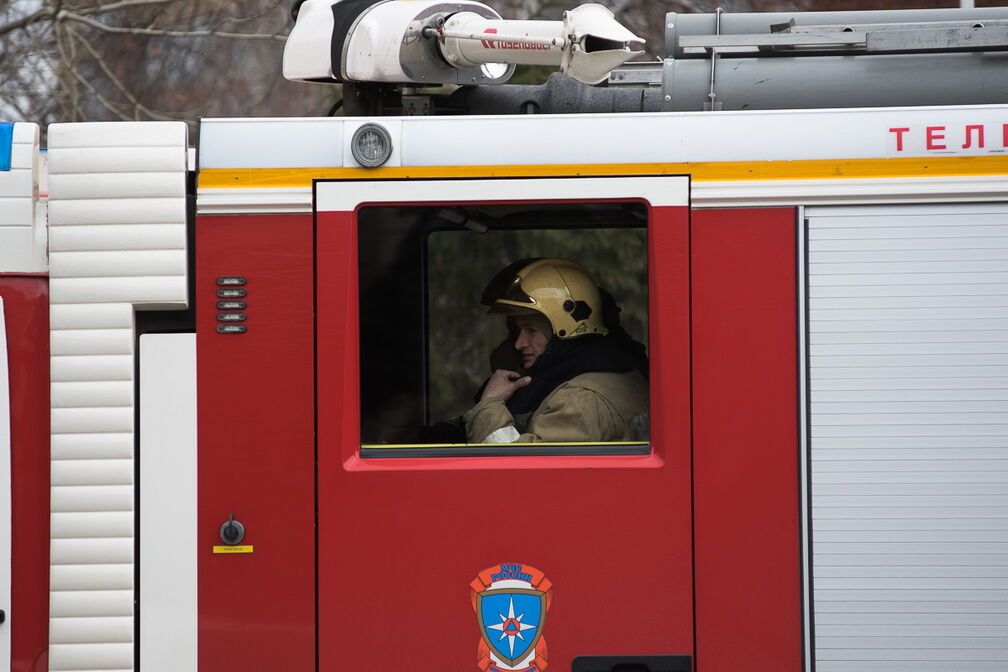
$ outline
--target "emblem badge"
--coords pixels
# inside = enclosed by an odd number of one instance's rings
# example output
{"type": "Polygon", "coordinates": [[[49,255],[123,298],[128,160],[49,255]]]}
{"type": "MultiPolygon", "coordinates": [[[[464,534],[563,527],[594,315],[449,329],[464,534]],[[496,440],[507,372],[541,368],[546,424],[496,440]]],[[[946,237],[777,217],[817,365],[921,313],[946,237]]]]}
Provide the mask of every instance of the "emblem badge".
{"type": "Polygon", "coordinates": [[[470,585],[472,602],[479,626],[481,637],[478,647],[478,667],[484,672],[540,672],[547,667],[547,651],[543,631],[551,597],[551,584],[540,571],[530,566],[517,563],[509,563],[495,566],[482,571],[470,585]]]}

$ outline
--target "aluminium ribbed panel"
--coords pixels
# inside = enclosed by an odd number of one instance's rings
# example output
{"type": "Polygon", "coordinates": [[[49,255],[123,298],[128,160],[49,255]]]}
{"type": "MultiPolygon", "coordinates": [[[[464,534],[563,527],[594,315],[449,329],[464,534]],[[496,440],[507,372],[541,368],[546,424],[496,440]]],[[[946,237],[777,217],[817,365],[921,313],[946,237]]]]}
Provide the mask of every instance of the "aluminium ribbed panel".
{"type": "Polygon", "coordinates": [[[40,170],[39,129],[38,124],[20,122],[13,125],[9,170],[0,170],[0,268],[5,273],[45,273],[47,269],[45,236],[46,228],[44,198],[40,201],[39,194],[40,170]]]}
{"type": "Polygon", "coordinates": [[[808,208],[808,265],[813,599],[817,672],[1003,672],[1008,669],[1008,204],[808,208]]]}
{"type": "Polygon", "coordinates": [[[126,672],[135,669],[135,544],[134,525],[136,494],[134,450],[135,414],[135,310],[184,308],[187,302],[186,199],[187,126],[180,122],[52,124],[49,129],[49,195],[51,463],[50,584],[48,669],[61,672],[126,672]]]}

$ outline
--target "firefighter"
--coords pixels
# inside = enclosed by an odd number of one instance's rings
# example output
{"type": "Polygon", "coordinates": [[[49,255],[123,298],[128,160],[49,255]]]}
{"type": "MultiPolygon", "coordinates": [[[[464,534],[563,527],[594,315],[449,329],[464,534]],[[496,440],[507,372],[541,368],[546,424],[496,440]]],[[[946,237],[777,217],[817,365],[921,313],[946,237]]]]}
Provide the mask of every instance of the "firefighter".
{"type": "Polygon", "coordinates": [[[555,258],[521,260],[506,267],[492,279],[483,294],[482,302],[490,307],[490,313],[507,315],[510,348],[521,360],[520,367],[496,369],[477,396],[477,403],[463,417],[468,442],[478,443],[547,442],[599,442],[646,439],[648,404],[648,363],[644,346],[634,341],[619,325],[619,308],[608,294],[602,291],[583,268],[570,260],[555,258]]]}

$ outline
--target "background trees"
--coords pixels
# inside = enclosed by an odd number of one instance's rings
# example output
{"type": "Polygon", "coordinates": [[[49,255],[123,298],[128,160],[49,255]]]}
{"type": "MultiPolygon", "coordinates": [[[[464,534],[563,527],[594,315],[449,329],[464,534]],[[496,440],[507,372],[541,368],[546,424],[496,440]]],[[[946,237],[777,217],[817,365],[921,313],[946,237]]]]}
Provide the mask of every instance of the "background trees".
{"type": "Polygon", "coordinates": [[[294,84],[281,78],[281,58],[284,41],[290,27],[290,0],[12,0],[0,8],[0,117],[37,121],[44,126],[54,121],[182,119],[190,121],[202,116],[292,116],[324,114],[334,93],[325,87],[294,84]]]}

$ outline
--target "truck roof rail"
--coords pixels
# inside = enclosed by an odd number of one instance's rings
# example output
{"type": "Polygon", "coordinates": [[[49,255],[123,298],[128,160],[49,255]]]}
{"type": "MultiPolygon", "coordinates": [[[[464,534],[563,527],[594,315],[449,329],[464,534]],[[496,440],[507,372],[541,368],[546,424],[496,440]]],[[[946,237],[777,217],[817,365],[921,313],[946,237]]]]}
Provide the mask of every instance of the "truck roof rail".
{"type": "Polygon", "coordinates": [[[679,37],[678,46],[685,55],[698,50],[708,55],[715,49],[723,56],[781,51],[793,56],[840,52],[874,54],[897,53],[955,52],[1008,50],[1008,21],[997,21],[988,22],[976,21],[875,25],[855,28],[849,25],[811,26],[790,26],[783,31],[758,34],[686,35],[679,37]]]}

